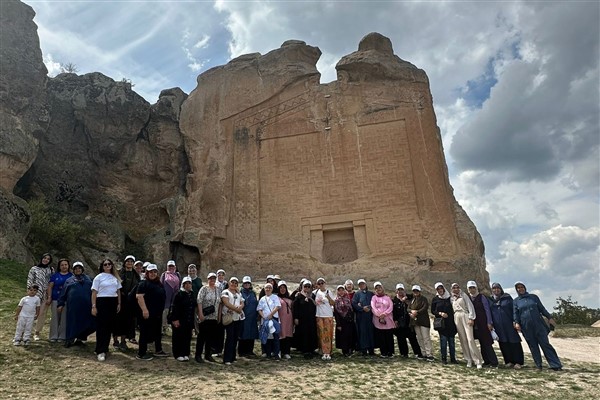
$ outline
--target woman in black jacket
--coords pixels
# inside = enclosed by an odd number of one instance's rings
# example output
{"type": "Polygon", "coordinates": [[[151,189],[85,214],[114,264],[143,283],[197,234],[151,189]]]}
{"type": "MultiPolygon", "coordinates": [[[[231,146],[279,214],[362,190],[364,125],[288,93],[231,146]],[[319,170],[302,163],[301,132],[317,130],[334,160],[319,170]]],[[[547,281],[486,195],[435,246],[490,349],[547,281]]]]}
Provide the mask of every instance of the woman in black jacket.
{"type": "Polygon", "coordinates": [[[192,289],[192,278],[188,276],[183,278],[182,283],[182,288],[174,297],[170,312],[168,318],[172,326],[172,343],[173,357],[178,361],[189,361],[191,340],[192,336],[192,331],[194,327],[194,320],[196,305],[197,304],[192,289]]]}
{"type": "Polygon", "coordinates": [[[136,296],[141,313],[139,321],[140,334],[138,355],[135,357],[140,360],[151,360],[155,357],[166,357],[167,355],[162,348],[161,336],[162,322],[162,315],[166,296],[164,288],[158,276],[158,270],[156,264],[149,264],[146,269],[146,278],[138,284],[136,296]],[[147,348],[149,342],[154,342],[155,348],[154,356],[147,354],[147,348]]]}
{"type": "Polygon", "coordinates": [[[454,364],[458,363],[456,359],[455,348],[455,336],[457,333],[457,329],[454,320],[453,308],[450,299],[450,295],[440,281],[434,285],[437,293],[433,298],[431,302],[431,312],[436,319],[441,318],[443,322],[441,328],[433,328],[438,331],[440,338],[440,350],[442,363],[447,365],[447,348],[449,349],[450,357],[450,362],[454,364]]]}
{"type": "Polygon", "coordinates": [[[396,286],[396,296],[392,299],[393,307],[393,317],[395,325],[394,334],[397,338],[398,346],[401,356],[407,359],[409,350],[407,343],[407,338],[410,343],[414,356],[420,359],[424,358],[421,351],[416,335],[413,329],[409,326],[410,318],[407,301],[411,299],[413,295],[407,295],[403,284],[399,282],[396,286]]]}

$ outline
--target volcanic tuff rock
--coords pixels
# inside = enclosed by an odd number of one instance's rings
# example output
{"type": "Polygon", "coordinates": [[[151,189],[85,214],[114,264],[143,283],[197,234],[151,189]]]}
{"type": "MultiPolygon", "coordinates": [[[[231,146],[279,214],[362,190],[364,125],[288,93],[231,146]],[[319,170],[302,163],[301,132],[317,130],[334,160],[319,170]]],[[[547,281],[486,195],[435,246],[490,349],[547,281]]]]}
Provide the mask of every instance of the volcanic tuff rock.
{"type": "Polygon", "coordinates": [[[316,66],[321,51],[300,41],[289,41],[264,56],[257,54],[245,55],[199,76],[197,88],[183,105],[180,122],[190,160],[187,211],[178,225],[186,228],[178,233],[182,244],[204,250],[212,264],[233,264],[237,274],[278,271],[289,277],[325,275],[334,279],[362,276],[391,284],[403,280],[431,285],[437,280],[472,279],[487,283],[482,241],[474,226],[454,199],[448,179],[442,146],[425,72],[394,55],[390,39],[372,32],[361,41],[358,51],[342,58],[336,67],[338,80],[325,85],[319,84],[316,66]]]}
{"type": "Polygon", "coordinates": [[[37,154],[37,136],[43,135],[48,123],[45,89],[47,70],[44,65],[37,35],[37,27],[33,21],[35,14],[32,8],[17,1],[10,0],[0,2],[0,195],[0,256],[22,259],[28,254],[24,241],[29,229],[29,210],[26,203],[12,194],[14,186],[24,173],[29,169],[37,154]]]}
{"type": "Polygon", "coordinates": [[[198,87],[188,96],[178,88],[163,90],[157,103],[151,106],[124,81],[117,82],[101,74],[62,74],[46,81],[31,8],[15,1],[2,4],[2,39],[9,28],[13,37],[2,50],[1,108],[3,123],[0,163],[3,175],[0,208],[6,224],[1,230],[0,255],[23,259],[23,252],[15,250],[23,242],[29,218],[25,205],[9,193],[19,178],[15,193],[27,199],[41,196],[70,215],[86,228],[82,247],[72,252],[94,266],[102,256],[119,258],[136,247],[159,264],[173,257],[181,264],[201,261],[201,274],[222,266],[229,272],[256,277],[277,271],[289,280],[324,275],[333,283],[347,277],[383,280],[389,290],[395,282],[419,283],[431,292],[433,282],[475,279],[485,287],[488,281],[481,237],[452,194],[426,73],[395,55],[390,39],[372,32],[361,41],[357,51],[342,58],[337,65],[338,80],[320,85],[316,66],[321,50],[294,39],[267,54],[246,54],[198,76],[198,87]]]}

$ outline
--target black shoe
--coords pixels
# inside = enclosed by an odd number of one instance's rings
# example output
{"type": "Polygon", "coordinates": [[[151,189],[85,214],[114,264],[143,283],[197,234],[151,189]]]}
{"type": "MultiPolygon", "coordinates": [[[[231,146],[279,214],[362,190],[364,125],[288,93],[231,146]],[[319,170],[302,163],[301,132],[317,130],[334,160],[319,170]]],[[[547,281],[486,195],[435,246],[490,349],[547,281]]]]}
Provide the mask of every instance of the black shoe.
{"type": "Polygon", "coordinates": [[[204,361],[201,356],[195,356],[194,359],[196,362],[202,364],[200,363],[204,363],[204,361]]]}
{"type": "Polygon", "coordinates": [[[556,371],[562,371],[562,367],[552,367],[551,370],[556,371]]]}
{"type": "Polygon", "coordinates": [[[66,340],[64,344],[64,347],[67,348],[71,347],[74,343],[74,342],[70,340],[66,340]]]}
{"type": "Polygon", "coordinates": [[[148,354],[145,354],[141,356],[139,355],[136,356],[136,359],[145,361],[149,361],[153,360],[154,357],[148,354]]]}
{"type": "Polygon", "coordinates": [[[443,365],[447,365],[448,363],[447,359],[443,358],[441,361],[443,365]]]}
{"type": "Polygon", "coordinates": [[[459,364],[459,362],[455,359],[451,359],[450,363],[453,364],[459,364]]]}
{"type": "Polygon", "coordinates": [[[216,362],[214,358],[210,355],[206,356],[205,355],[204,359],[209,362],[216,362]]]}
{"type": "Polygon", "coordinates": [[[154,355],[156,357],[167,357],[170,355],[168,354],[167,353],[163,351],[158,351],[160,352],[155,352],[154,355]]]}

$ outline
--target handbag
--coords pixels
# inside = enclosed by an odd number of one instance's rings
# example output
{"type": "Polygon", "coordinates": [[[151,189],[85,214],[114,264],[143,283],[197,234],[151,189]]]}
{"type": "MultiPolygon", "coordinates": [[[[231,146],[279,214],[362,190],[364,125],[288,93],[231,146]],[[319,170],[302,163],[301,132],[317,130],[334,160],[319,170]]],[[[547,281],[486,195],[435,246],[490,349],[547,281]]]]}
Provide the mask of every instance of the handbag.
{"type": "Polygon", "coordinates": [[[222,315],[222,317],[221,321],[224,326],[226,326],[232,323],[233,321],[233,314],[228,312],[228,313],[222,315]]]}
{"type": "Polygon", "coordinates": [[[206,316],[214,313],[215,311],[215,305],[210,305],[206,307],[203,307],[202,310],[203,314],[206,318],[206,316]]]}
{"type": "Polygon", "coordinates": [[[435,319],[434,317],[433,326],[434,330],[440,330],[444,329],[445,325],[445,323],[444,318],[440,317],[436,317],[435,319]]]}

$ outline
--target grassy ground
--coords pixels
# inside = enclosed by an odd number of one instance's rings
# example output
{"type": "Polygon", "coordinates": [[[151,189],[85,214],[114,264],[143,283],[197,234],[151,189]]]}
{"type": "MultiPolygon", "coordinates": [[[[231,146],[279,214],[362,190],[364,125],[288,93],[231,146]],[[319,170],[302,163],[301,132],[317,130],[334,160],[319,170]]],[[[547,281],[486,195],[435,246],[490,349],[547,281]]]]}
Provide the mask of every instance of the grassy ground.
{"type": "MultiPolygon", "coordinates": [[[[66,348],[46,341],[35,342],[27,348],[11,346],[15,325],[13,313],[19,298],[24,295],[27,267],[0,259],[0,322],[2,326],[0,341],[0,399],[160,399],[184,396],[190,399],[215,399],[227,396],[238,399],[253,399],[260,396],[276,396],[280,399],[317,398],[337,398],[364,399],[377,397],[385,399],[412,396],[428,399],[462,399],[485,396],[526,399],[559,399],[574,395],[578,398],[600,398],[600,364],[580,362],[563,359],[566,371],[558,373],[527,368],[518,371],[506,369],[467,369],[465,365],[442,366],[439,362],[429,363],[416,360],[353,357],[347,360],[334,352],[334,361],[306,360],[294,354],[292,360],[277,362],[241,359],[232,366],[208,363],[200,365],[194,362],[180,363],[170,358],[147,362],[135,360],[135,350],[111,353],[105,363],[98,363],[93,352],[93,340],[84,348],[66,348]]],[[[581,327],[559,327],[556,334],[579,338],[586,330],[581,327]]],[[[165,350],[170,351],[170,337],[166,337],[165,350]]],[[[532,361],[527,357],[526,364],[532,366],[532,361]]],[[[439,354],[436,341],[434,354],[439,354]]]]}

